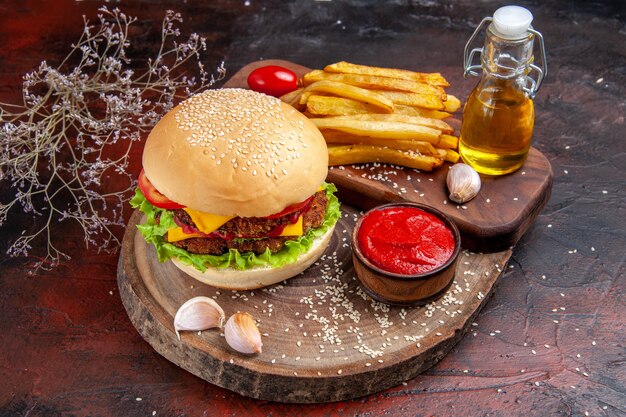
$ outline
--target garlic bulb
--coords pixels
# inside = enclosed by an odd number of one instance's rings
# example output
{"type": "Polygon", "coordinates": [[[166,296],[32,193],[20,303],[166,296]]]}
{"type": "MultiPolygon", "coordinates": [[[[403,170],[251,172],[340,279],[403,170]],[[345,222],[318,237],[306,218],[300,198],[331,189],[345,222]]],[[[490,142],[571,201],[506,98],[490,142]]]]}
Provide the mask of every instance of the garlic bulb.
{"type": "Polygon", "coordinates": [[[177,335],[180,341],[180,335],[179,331],[197,331],[204,330],[215,327],[222,327],[223,323],[225,319],[225,315],[223,310],[216,301],[208,297],[199,296],[191,299],[184,303],[178,310],[174,319],[174,327],[177,335]]]}
{"type": "Polygon", "coordinates": [[[447,175],[447,179],[446,181],[448,189],[450,192],[449,199],[460,204],[469,201],[477,195],[481,187],[481,180],[479,174],[469,165],[462,163],[457,163],[451,167],[447,175]]]}
{"type": "Polygon", "coordinates": [[[249,354],[260,353],[262,346],[261,336],[252,316],[250,314],[238,312],[229,318],[224,328],[224,335],[229,346],[240,353],[249,354]]]}

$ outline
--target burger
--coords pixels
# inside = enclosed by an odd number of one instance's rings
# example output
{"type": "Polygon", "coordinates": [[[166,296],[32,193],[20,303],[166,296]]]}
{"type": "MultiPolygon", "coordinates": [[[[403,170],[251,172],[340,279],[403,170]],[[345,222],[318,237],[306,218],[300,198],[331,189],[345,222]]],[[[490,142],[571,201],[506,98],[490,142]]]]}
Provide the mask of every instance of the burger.
{"type": "Polygon", "coordinates": [[[148,136],[143,153],[143,167],[131,205],[146,214],[138,228],[147,242],[152,243],[161,262],[170,260],[184,272],[209,285],[230,289],[253,289],[273,284],[294,276],[305,270],[321,256],[329,243],[340,212],[334,185],[326,183],[328,152],[323,136],[310,120],[292,107],[270,96],[244,89],[227,88],[209,90],[185,100],[165,115],[156,125],[148,136]]]}

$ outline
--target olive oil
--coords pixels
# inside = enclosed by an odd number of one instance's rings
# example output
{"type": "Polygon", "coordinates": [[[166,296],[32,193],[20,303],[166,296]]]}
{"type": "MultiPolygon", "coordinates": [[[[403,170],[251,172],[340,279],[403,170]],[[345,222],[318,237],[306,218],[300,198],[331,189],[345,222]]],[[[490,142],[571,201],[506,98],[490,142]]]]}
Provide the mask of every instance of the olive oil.
{"type": "Polygon", "coordinates": [[[460,137],[459,150],[464,162],[471,166],[480,173],[491,175],[500,175],[512,172],[518,169],[523,165],[530,147],[534,123],[534,106],[532,100],[528,97],[508,80],[498,80],[487,87],[479,85],[471,94],[467,101],[463,114],[463,120],[460,137]]]}
{"type": "Polygon", "coordinates": [[[485,17],[466,44],[464,57],[465,75],[478,75],[478,70],[482,71],[481,79],[470,95],[464,108],[459,144],[459,152],[464,162],[480,173],[490,175],[501,175],[510,173],[522,167],[526,159],[530,148],[534,125],[534,105],[532,100],[535,96],[547,72],[547,67],[542,35],[531,27],[533,16],[528,10],[518,6],[504,6],[495,11],[493,17],[485,17]],[[471,49],[471,45],[482,27],[486,27],[486,37],[482,48],[471,49]],[[539,39],[542,67],[535,65],[533,51],[535,39],[539,39]],[[473,57],[480,52],[480,65],[473,64],[473,57]],[[536,73],[537,79],[532,78],[531,73],[536,73]]]}

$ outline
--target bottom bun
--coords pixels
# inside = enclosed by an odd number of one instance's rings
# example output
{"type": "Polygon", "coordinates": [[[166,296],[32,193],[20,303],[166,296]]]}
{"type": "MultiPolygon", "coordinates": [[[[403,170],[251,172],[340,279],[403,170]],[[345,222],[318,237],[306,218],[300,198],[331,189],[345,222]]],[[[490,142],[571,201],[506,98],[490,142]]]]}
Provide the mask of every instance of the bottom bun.
{"type": "Polygon", "coordinates": [[[309,251],[299,256],[295,262],[286,265],[278,268],[256,268],[245,270],[239,270],[232,268],[220,268],[210,267],[202,273],[191,265],[186,264],[175,258],[170,259],[181,270],[197,280],[214,287],[232,290],[250,290],[272,285],[297,275],[313,264],[324,252],[331,240],[334,229],[334,225],[323,235],[315,239],[309,251]]]}

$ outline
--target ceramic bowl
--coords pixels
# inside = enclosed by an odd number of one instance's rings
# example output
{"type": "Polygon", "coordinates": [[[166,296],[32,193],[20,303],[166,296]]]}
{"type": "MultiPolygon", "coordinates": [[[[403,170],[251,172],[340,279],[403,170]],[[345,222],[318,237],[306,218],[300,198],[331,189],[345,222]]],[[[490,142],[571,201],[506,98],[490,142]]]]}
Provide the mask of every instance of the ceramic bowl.
{"type": "Polygon", "coordinates": [[[358,279],[364,291],[373,298],[384,303],[401,306],[411,306],[424,305],[433,301],[444,294],[453,281],[456,269],[456,265],[461,246],[461,238],[457,227],[453,221],[440,211],[431,207],[415,203],[393,203],[376,207],[368,211],[358,221],[353,230],[351,238],[353,253],[353,264],[358,279]],[[443,264],[435,269],[421,274],[407,275],[390,272],[384,270],[370,262],[360,249],[357,237],[363,220],[367,215],[374,211],[383,209],[388,207],[415,207],[437,216],[452,232],[455,242],[454,250],[450,258],[443,264]]]}

